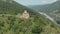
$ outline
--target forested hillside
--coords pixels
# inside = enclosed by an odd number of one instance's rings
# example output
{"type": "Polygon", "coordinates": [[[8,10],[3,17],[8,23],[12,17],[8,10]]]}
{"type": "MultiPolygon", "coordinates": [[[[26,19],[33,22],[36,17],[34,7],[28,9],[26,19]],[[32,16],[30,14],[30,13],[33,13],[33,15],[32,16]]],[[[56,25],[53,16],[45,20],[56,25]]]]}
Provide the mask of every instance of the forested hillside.
{"type": "Polygon", "coordinates": [[[7,1],[0,0],[0,13],[8,13],[12,14],[10,13],[16,14],[17,13],[21,13],[25,10],[28,10],[29,13],[34,14],[36,12],[32,12],[34,11],[30,9],[24,6],[23,6],[16,2],[12,0],[7,0],[9,1],[5,0],[7,1]]]}
{"type": "MultiPolygon", "coordinates": [[[[6,1],[4,0],[0,0],[0,34],[60,34],[60,26],[59,26],[55,24],[51,21],[48,19],[47,19],[43,16],[39,14],[37,14],[39,13],[35,11],[20,4],[14,1],[10,0],[6,1]],[[20,13],[21,15],[25,9],[26,10],[27,10],[29,14],[30,17],[27,19],[22,19],[15,16],[20,13]]],[[[20,15],[19,14],[19,16],[20,16],[20,15]]]]}

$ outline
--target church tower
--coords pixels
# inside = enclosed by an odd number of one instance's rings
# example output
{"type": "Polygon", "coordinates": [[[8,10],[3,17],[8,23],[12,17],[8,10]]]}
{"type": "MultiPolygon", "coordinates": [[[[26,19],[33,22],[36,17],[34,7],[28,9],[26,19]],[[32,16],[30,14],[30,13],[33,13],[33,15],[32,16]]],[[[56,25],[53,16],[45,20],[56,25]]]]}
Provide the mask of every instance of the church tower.
{"type": "Polygon", "coordinates": [[[28,19],[30,16],[28,12],[26,11],[28,10],[24,10],[24,11],[21,15],[20,13],[16,15],[16,17],[24,19],[28,19]]]}
{"type": "Polygon", "coordinates": [[[22,15],[23,18],[28,19],[29,17],[29,12],[28,14],[27,10],[24,10],[23,14],[22,15]]]}

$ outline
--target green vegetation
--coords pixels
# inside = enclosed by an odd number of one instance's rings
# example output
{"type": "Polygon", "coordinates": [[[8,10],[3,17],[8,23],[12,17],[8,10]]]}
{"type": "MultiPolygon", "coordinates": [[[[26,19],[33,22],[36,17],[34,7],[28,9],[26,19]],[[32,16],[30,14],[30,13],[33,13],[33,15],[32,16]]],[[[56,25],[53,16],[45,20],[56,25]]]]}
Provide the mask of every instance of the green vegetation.
{"type": "Polygon", "coordinates": [[[59,34],[60,32],[60,27],[55,24],[49,20],[45,18],[44,17],[33,10],[30,9],[19,4],[14,1],[12,2],[14,3],[11,3],[3,1],[0,0],[0,9],[1,7],[0,12],[0,34],[59,34]],[[30,18],[28,19],[22,19],[15,17],[17,15],[15,14],[22,13],[25,9],[28,10],[29,14],[30,12],[30,18]]]}
{"type": "Polygon", "coordinates": [[[60,31],[60,27],[57,26],[47,19],[41,16],[37,16],[36,18],[36,16],[32,16],[28,19],[22,19],[11,16],[0,16],[0,34],[58,34],[60,31]]]}
{"type": "Polygon", "coordinates": [[[37,13],[35,11],[30,9],[26,7],[21,5],[14,1],[12,1],[12,3],[7,2],[0,0],[0,14],[3,13],[1,14],[6,14],[6,13],[10,14],[14,14],[21,13],[25,10],[28,10],[29,13],[33,14],[37,13]],[[33,11],[34,11],[34,12],[33,13],[33,11]]]}

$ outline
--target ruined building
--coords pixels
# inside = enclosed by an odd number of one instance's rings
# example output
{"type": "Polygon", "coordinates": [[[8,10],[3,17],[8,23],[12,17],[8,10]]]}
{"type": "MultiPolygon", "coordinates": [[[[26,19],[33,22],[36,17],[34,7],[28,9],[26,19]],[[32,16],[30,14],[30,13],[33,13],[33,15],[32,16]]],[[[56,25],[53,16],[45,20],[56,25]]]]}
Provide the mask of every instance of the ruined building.
{"type": "Polygon", "coordinates": [[[18,14],[17,17],[24,19],[28,19],[29,17],[29,12],[28,14],[27,10],[23,10],[25,11],[21,14],[18,14]]]}

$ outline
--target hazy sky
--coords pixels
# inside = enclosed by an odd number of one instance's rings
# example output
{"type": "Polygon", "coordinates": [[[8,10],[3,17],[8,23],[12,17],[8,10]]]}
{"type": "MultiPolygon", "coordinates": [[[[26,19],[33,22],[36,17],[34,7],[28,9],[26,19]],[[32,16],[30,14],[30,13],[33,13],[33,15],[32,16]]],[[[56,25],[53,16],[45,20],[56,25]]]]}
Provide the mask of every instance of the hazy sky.
{"type": "Polygon", "coordinates": [[[30,5],[40,5],[45,4],[52,3],[58,0],[14,0],[23,5],[27,5],[25,6],[30,5]]]}

